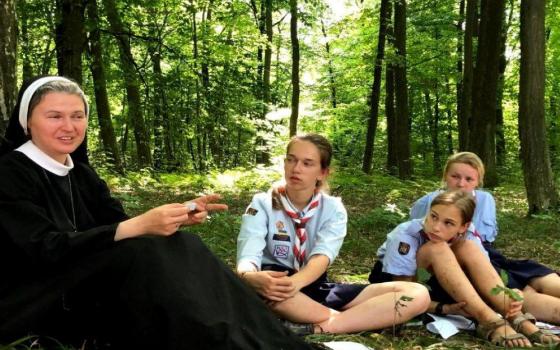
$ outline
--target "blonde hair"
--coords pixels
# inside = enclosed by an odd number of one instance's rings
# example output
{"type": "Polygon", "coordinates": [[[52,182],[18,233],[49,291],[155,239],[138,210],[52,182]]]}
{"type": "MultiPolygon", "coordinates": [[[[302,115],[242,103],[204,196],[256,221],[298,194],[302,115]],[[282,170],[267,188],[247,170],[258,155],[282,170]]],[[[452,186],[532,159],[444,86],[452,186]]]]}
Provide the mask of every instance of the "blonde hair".
{"type": "Polygon", "coordinates": [[[466,164],[472,167],[476,170],[478,174],[478,178],[479,186],[483,186],[483,183],[485,171],[484,165],[482,161],[475,153],[469,152],[461,152],[450,155],[447,160],[446,164],[444,168],[442,179],[442,185],[445,189],[446,185],[446,178],[448,174],[449,170],[452,165],[457,163],[466,164]]]}

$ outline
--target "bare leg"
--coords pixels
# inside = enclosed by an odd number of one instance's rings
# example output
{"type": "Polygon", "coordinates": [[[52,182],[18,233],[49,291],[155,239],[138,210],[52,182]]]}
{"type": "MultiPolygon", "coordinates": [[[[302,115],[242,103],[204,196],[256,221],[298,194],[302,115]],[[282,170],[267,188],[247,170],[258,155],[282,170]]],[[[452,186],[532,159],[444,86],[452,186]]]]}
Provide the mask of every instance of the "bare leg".
{"type": "Polygon", "coordinates": [[[552,273],[541,277],[533,278],[529,283],[530,286],[540,293],[560,298],[560,277],[556,273],[552,273]]]}
{"type": "Polygon", "coordinates": [[[479,294],[497,311],[501,314],[505,315],[510,306],[511,299],[507,297],[504,298],[504,294],[492,295],[491,292],[492,288],[499,286],[503,287],[504,283],[488,259],[476,244],[471,241],[467,240],[452,248],[457,259],[462,268],[467,272],[469,279],[474,285],[479,294]]]}
{"type": "MultiPolygon", "coordinates": [[[[465,274],[451,248],[445,243],[438,243],[426,242],[420,249],[417,254],[417,263],[419,267],[425,268],[435,274],[442,287],[457,301],[466,301],[465,310],[475,318],[480,323],[486,324],[496,320],[497,317],[495,311],[486,304],[479,295],[465,274]]],[[[525,347],[531,345],[529,341],[525,339],[515,339],[507,342],[506,345],[510,347],[514,346],[525,347]]],[[[498,327],[494,333],[505,336],[507,334],[511,335],[516,333],[510,326],[506,325],[498,327]]],[[[470,242],[466,241],[461,244],[473,244],[470,242]]]]}
{"type": "Polygon", "coordinates": [[[407,282],[389,282],[369,285],[351,302],[344,307],[344,311],[340,312],[330,309],[314,301],[302,293],[299,293],[294,297],[273,306],[273,311],[291,321],[302,323],[312,323],[318,325],[320,330],[330,333],[345,333],[379,329],[402,323],[425,311],[428,307],[430,301],[427,289],[419,284],[407,282]],[[411,301],[398,300],[403,296],[411,297],[411,301]],[[396,301],[406,306],[399,307],[395,310],[396,301]]]}
{"type": "Polygon", "coordinates": [[[537,319],[542,321],[556,324],[560,324],[560,298],[539,292],[530,286],[526,286],[523,291],[524,295],[524,303],[523,307],[524,311],[528,312],[534,315],[537,319]]]}

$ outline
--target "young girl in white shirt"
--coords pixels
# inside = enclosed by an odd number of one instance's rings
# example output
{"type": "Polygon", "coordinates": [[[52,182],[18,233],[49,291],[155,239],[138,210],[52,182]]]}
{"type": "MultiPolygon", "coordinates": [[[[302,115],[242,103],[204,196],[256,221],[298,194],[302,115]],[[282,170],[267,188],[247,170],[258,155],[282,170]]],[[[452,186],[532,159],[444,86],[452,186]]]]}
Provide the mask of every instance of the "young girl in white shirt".
{"type": "Polygon", "coordinates": [[[237,272],[261,297],[278,316],[292,322],[308,325],[305,333],[345,333],[379,329],[402,323],[425,311],[430,302],[426,287],[410,282],[392,282],[366,286],[335,283],[330,283],[327,278],[327,269],[336,257],[346,234],[347,214],[339,198],[332,197],[323,191],[329,173],[332,150],[330,143],[321,135],[309,134],[292,138],[288,145],[284,164],[285,176],[285,185],[272,188],[269,192],[256,194],[243,216],[238,242],[237,272]],[[395,301],[406,296],[402,302],[405,306],[394,312],[395,301]]]}

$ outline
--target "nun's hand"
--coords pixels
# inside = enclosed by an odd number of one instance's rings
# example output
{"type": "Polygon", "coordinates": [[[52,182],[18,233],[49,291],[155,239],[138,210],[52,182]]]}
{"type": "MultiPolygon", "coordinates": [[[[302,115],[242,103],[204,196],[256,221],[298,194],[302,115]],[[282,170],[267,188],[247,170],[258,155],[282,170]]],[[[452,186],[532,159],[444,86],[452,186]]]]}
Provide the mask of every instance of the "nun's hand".
{"type": "Polygon", "coordinates": [[[183,223],[189,220],[190,210],[184,204],[178,203],[173,203],[160,206],[152,209],[143,214],[120,223],[117,228],[115,236],[116,241],[126,238],[136,237],[146,234],[152,234],[166,236],[170,235],[176,232],[183,223]]]}
{"type": "Polygon", "coordinates": [[[212,211],[223,211],[228,209],[228,206],[226,204],[216,203],[212,203],[219,200],[222,198],[220,194],[212,194],[208,195],[205,195],[184,203],[185,207],[189,210],[189,214],[187,219],[181,225],[194,225],[202,223],[208,218],[208,213],[212,211]]]}

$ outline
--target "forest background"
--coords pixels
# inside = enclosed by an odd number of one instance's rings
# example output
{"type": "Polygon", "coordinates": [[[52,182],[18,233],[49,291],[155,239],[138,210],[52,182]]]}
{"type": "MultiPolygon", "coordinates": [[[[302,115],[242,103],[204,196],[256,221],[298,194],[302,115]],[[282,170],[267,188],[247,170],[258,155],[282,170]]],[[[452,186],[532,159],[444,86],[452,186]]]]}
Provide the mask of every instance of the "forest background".
{"type": "Polygon", "coordinates": [[[332,193],[342,196],[350,212],[349,235],[334,271],[339,278],[362,280],[387,232],[404,219],[413,200],[436,188],[447,155],[465,149],[479,154],[487,166],[485,186],[497,196],[501,233],[497,245],[513,257],[535,257],[557,269],[558,213],[557,181],[560,170],[560,132],[558,98],[560,90],[560,2],[556,0],[415,0],[226,0],[0,0],[0,135],[4,130],[21,82],[35,75],[58,74],[73,78],[83,86],[92,104],[88,136],[89,159],[133,214],[157,203],[185,200],[200,192],[217,191],[225,193],[231,212],[214,216],[209,225],[200,228],[208,245],[229,264],[233,264],[239,217],[254,192],[266,189],[277,176],[287,138],[296,133],[319,132],[333,141],[337,171],[331,183],[332,193]]]}

